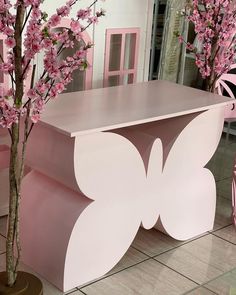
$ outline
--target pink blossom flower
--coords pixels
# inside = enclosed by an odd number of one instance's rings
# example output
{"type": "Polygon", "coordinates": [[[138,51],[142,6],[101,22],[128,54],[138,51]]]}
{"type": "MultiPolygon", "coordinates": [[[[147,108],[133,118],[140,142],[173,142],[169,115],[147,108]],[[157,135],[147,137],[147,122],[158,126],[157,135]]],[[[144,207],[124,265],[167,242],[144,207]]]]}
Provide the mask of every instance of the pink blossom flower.
{"type": "Polygon", "coordinates": [[[70,25],[71,29],[74,33],[82,31],[81,30],[81,23],[80,25],[79,21],[72,20],[70,25]]]}
{"type": "Polygon", "coordinates": [[[15,39],[11,37],[10,37],[6,39],[5,42],[6,45],[11,48],[14,48],[16,44],[15,39]]]}
{"type": "Polygon", "coordinates": [[[14,6],[10,0],[0,0],[0,33],[6,36],[5,43],[9,49],[8,54],[4,56],[4,60],[0,64],[0,70],[12,80],[11,87],[7,89],[0,88],[0,126],[8,128],[11,128],[13,123],[19,122],[20,117],[29,113],[32,123],[37,123],[48,100],[56,98],[59,94],[65,90],[67,85],[72,81],[72,74],[77,69],[84,69],[87,65],[87,51],[92,47],[89,43],[75,52],[75,53],[61,59],[61,53],[66,48],[73,48],[77,39],[80,42],[84,29],[81,21],[90,23],[85,27],[97,22],[99,18],[104,15],[103,9],[95,13],[92,7],[96,1],[89,8],[83,9],[79,9],[76,14],[76,19],[71,18],[70,28],[65,28],[59,32],[54,29],[60,24],[62,17],[69,17],[72,8],[79,0],[67,0],[61,7],[57,8],[54,14],[49,17],[41,10],[42,0],[16,0],[14,6]],[[24,83],[24,95],[21,99],[15,97],[15,52],[13,49],[16,45],[15,37],[16,17],[16,10],[20,5],[23,6],[28,14],[25,18],[26,22],[24,28],[22,36],[23,46],[23,54],[21,58],[22,62],[22,79],[24,83]],[[32,67],[37,54],[42,54],[44,69],[38,80],[35,77],[30,89],[26,89],[26,78],[31,79],[32,67]]]}
{"type": "Polygon", "coordinates": [[[190,42],[187,42],[186,47],[187,49],[191,51],[195,50],[195,46],[194,45],[189,43],[190,42]]]}
{"type": "Polygon", "coordinates": [[[187,4],[187,8],[184,10],[188,12],[185,16],[189,21],[193,23],[195,29],[196,37],[201,46],[198,50],[195,50],[194,45],[184,41],[183,36],[179,36],[180,43],[186,42],[186,48],[196,53],[196,64],[199,69],[199,71],[204,79],[211,76],[211,80],[215,81],[219,76],[228,71],[231,64],[235,63],[236,53],[236,39],[234,38],[236,31],[236,7],[235,2],[227,0],[193,0],[193,4],[187,4]]]}
{"type": "Polygon", "coordinates": [[[40,119],[40,114],[34,114],[31,116],[31,120],[34,124],[37,123],[40,119]]]}
{"type": "Polygon", "coordinates": [[[49,24],[52,26],[56,26],[60,23],[61,19],[61,17],[57,14],[53,14],[55,15],[52,15],[49,21],[49,24]]]}

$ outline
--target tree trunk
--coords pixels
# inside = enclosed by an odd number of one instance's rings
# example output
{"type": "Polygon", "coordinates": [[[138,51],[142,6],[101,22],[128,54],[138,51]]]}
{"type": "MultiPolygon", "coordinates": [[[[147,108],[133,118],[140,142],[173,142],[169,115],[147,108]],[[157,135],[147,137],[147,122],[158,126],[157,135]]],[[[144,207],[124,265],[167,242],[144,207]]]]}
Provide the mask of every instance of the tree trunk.
{"type": "MultiPolygon", "coordinates": [[[[9,207],[8,228],[6,244],[6,268],[8,279],[8,286],[12,287],[16,281],[18,264],[20,257],[19,232],[19,213],[20,191],[22,175],[21,176],[21,171],[23,167],[23,157],[21,154],[20,160],[18,154],[20,149],[19,148],[19,144],[20,114],[19,116],[19,122],[12,125],[11,130],[11,143],[10,158],[9,181],[10,190],[9,199],[9,207]],[[14,253],[14,248],[15,244],[17,247],[17,257],[15,260],[14,253]]],[[[22,61],[22,30],[24,18],[25,9],[22,3],[20,3],[17,8],[15,30],[14,37],[16,44],[13,50],[14,55],[15,75],[15,98],[14,103],[17,108],[20,108],[22,105],[22,101],[24,90],[23,78],[22,61]]]]}
{"type": "Polygon", "coordinates": [[[9,177],[10,185],[9,206],[8,229],[6,245],[6,267],[8,278],[8,285],[12,287],[15,282],[17,276],[15,267],[14,248],[15,240],[16,236],[17,224],[16,220],[18,213],[17,214],[18,208],[18,179],[17,173],[18,169],[18,154],[19,132],[19,124],[13,124],[12,131],[12,140],[10,158],[10,162],[9,177]]]}
{"type": "Polygon", "coordinates": [[[211,73],[209,77],[206,78],[205,83],[205,90],[209,92],[215,93],[215,84],[217,76],[217,75],[214,70],[214,66],[215,58],[216,57],[218,53],[220,48],[217,43],[217,39],[215,37],[212,41],[211,57],[210,60],[211,73]]]}
{"type": "Polygon", "coordinates": [[[215,90],[216,74],[212,71],[211,75],[210,76],[206,78],[205,83],[205,89],[206,91],[214,93],[215,91],[215,90]]]}

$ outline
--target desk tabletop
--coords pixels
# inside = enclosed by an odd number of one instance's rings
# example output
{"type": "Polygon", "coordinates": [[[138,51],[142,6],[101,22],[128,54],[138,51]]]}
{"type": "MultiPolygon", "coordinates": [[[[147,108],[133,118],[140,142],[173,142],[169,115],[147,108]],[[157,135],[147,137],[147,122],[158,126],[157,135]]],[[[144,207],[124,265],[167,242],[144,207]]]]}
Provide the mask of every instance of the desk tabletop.
{"type": "Polygon", "coordinates": [[[71,137],[100,131],[104,131],[170,118],[227,105],[234,101],[232,99],[203,91],[180,85],[166,81],[157,80],[147,82],[107,88],[96,89],[85,91],[62,94],[56,99],[49,102],[46,107],[41,119],[41,123],[58,130],[58,131],[71,137]]]}

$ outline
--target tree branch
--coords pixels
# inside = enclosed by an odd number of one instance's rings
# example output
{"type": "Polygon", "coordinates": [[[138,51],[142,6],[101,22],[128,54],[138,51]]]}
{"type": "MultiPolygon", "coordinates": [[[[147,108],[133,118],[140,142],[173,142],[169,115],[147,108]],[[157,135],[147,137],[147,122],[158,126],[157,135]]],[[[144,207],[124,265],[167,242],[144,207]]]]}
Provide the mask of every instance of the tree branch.
{"type": "Polygon", "coordinates": [[[26,25],[32,11],[32,7],[33,9],[32,5],[31,7],[28,14],[27,14],[23,25],[21,30],[21,34],[22,34],[26,25]]]}

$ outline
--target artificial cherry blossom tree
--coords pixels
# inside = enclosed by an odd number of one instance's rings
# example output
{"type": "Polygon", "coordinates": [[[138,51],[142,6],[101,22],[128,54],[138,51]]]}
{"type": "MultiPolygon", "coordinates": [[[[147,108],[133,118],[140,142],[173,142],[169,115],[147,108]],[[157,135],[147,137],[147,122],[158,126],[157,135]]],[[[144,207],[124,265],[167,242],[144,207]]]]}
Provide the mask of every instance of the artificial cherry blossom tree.
{"type": "Polygon", "coordinates": [[[196,60],[196,64],[202,77],[206,80],[206,90],[214,93],[216,80],[223,74],[228,72],[231,65],[235,63],[236,49],[236,42],[235,38],[236,28],[236,1],[232,0],[195,0],[188,2],[182,13],[189,22],[193,23],[198,43],[200,45],[198,49],[193,44],[187,43],[182,36],[179,36],[179,42],[185,42],[187,49],[191,51],[195,56],[196,60]]]}
{"type": "Polygon", "coordinates": [[[71,19],[70,28],[65,28],[59,32],[54,28],[60,24],[62,17],[69,17],[73,6],[79,6],[79,0],[68,0],[65,5],[57,9],[55,13],[49,17],[46,12],[42,12],[42,4],[43,0],[0,0],[0,32],[6,36],[5,44],[8,48],[8,52],[7,57],[0,56],[1,61],[0,69],[8,79],[9,76],[11,86],[7,89],[0,88],[0,126],[8,129],[11,140],[10,157],[9,180],[10,186],[8,230],[6,244],[6,269],[8,277],[8,285],[13,286],[16,279],[20,256],[19,223],[19,207],[21,195],[21,185],[24,172],[24,165],[27,141],[30,134],[35,123],[37,123],[44,108],[48,101],[56,98],[58,94],[65,90],[67,85],[72,81],[72,75],[73,71],[78,69],[83,70],[87,69],[86,53],[93,44],[87,44],[79,49],[73,56],[68,56],[63,60],[59,57],[65,48],[73,48],[75,42],[81,41],[83,31],[92,24],[97,23],[99,18],[105,14],[103,10],[92,13],[92,9],[98,0],[95,0],[87,9],[78,9],[76,16],[71,19]],[[35,76],[36,66],[34,62],[38,54],[43,54],[44,70],[36,81],[35,76]],[[26,89],[25,85],[26,79],[30,79],[31,83],[30,88],[26,89]],[[17,250],[17,258],[14,257],[14,249],[15,245],[17,250]]]}

